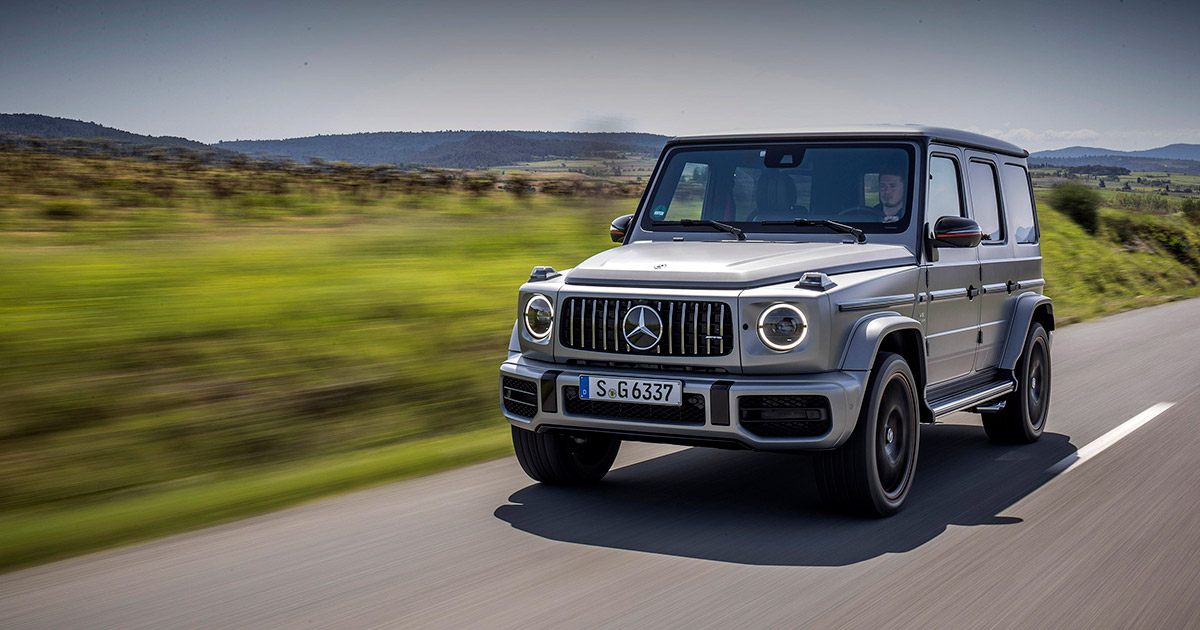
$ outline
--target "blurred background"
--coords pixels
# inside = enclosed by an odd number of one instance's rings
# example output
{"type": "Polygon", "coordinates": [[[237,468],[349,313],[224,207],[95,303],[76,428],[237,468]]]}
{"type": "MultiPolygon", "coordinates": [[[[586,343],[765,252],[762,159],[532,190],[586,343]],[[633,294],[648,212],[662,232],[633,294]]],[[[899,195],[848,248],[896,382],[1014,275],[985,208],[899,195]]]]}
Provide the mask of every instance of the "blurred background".
{"type": "Polygon", "coordinates": [[[508,454],[508,427],[497,412],[496,374],[515,318],[515,292],[535,264],[564,269],[609,246],[608,221],[634,210],[663,143],[673,134],[862,122],[942,124],[989,133],[1031,149],[1048,283],[1060,323],[1200,294],[1200,124],[1195,120],[1198,87],[1194,39],[1161,5],[1046,6],[865,3],[857,8],[691,5],[682,9],[644,6],[474,5],[457,21],[449,3],[319,9],[277,4],[69,3],[16,8],[0,31],[0,275],[0,569],[263,511],[320,495],[508,454]],[[925,88],[940,83],[962,89],[952,100],[931,96],[925,88]]]}

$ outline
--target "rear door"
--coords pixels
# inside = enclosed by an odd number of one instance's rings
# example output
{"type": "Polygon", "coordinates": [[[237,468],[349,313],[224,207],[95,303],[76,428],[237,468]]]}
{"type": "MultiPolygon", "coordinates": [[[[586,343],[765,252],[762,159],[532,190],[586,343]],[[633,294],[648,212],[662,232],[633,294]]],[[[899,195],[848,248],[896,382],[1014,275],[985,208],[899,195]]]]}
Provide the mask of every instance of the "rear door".
{"type": "Polygon", "coordinates": [[[1008,330],[1013,305],[1012,282],[1016,280],[1014,257],[1014,245],[1005,220],[1005,205],[1001,196],[1000,175],[995,155],[973,151],[965,151],[968,160],[967,173],[971,216],[980,226],[984,236],[977,250],[980,262],[979,295],[975,298],[980,307],[979,341],[974,364],[974,371],[985,371],[998,365],[1008,330]]]}
{"type": "MultiPolygon", "coordinates": [[[[924,270],[928,381],[930,385],[971,374],[974,366],[980,317],[980,301],[973,297],[979,286],[979,248],[939,248],[937,262],[927,262],[924,270]]],[[[967,216],[962,152],[956,148],[931,144],[928,166],[928,181],[925,209],[925,230],[930,234],[938,216],[967,216]]]]}

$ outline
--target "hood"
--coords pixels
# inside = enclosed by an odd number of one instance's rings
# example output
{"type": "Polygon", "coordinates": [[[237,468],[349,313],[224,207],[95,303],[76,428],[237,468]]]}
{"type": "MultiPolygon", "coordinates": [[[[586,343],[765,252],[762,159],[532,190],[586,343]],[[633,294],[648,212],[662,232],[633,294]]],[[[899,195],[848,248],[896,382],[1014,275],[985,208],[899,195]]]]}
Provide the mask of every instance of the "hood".
{"type": "Polygon", "coordinates": [[[654,241],[634,243],[606,250],[582,262],[566,275],[567,284],[694,288],[741,288],[767,285],[797,279],[805,272],[841,273],[915,264],[915,255],[904,246],[881,244],[853,244],[830,242],[759,242],[654,241]]]}

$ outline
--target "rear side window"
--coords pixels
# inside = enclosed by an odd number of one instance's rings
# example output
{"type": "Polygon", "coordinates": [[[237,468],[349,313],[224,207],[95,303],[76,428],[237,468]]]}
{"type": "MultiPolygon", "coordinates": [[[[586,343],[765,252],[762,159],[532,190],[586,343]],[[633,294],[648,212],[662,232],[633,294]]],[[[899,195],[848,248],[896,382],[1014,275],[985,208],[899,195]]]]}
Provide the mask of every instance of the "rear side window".
{"type": "Polygon", "coordinates": [[[1018,243],[1029,244],[1038,242],[1034,208],[1032,203],[1027,172],[1022,166],[1011,164],[1006,164],[1001,169],[1002,185],[1009,224],[1014,237],[1018,243]]]}
{"type": "Polygon", "coordinates": [[[957,162],[949,157],[935,156],[930,159],[929,178],[930,176],[926,221],[932,226],[941,216],[962,216],[962,197],[957,162]]]}
{"type": "Polygon", "coordinates": [[[969,163],[969,173],[972,207],[975,219],[979,224],[983,233],[983,242],[1002,242],[1004,237],[1000,215],[1000,204],[998,194],[996,171],[994,165],[985,162],[973,161],[969,163]]]}

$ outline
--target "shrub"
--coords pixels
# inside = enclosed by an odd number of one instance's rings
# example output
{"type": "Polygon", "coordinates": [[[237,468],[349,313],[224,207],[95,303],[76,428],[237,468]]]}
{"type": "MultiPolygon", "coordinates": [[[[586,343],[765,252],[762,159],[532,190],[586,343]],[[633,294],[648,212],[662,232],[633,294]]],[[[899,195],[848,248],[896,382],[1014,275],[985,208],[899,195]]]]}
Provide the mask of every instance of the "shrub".
{"type": "Polygon", "coordinates": [[[85,202],[76,200],[57,200],[42,203],[42,213],[45,218],[53,220],[68,221],[87,218],[91,212],[91,208],[89,204],[85,202]]]}
{"type": "Polygon", "coordinates": [[[1050,195],[1049,202],[1052,207],[1070,218],[1090,234],[1095,234],[1098,227],[1098,212],[1101,201],[1099,194],[1085,186],[1075,182],[1064,182],[1055,186],[1050,195]]]}
{"type": "Polygon", "coordinates": [[[1200,225],[1200,200],[1194,199],[1185,199],[1182,203],[1181,208],[1184,215],[1191,223],[1200,225]]]}

